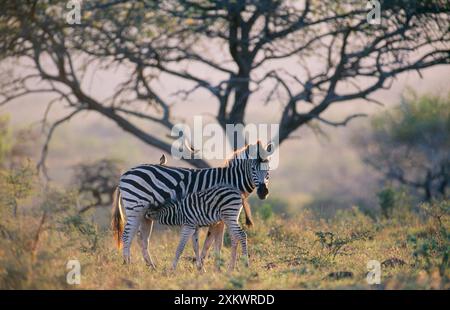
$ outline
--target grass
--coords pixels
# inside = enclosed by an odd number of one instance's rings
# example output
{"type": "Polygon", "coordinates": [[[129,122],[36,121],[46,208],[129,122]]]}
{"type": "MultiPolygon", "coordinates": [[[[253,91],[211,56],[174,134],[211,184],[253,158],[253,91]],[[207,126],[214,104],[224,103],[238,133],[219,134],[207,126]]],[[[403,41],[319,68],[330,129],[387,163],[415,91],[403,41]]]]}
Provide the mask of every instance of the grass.
{"type": "MultiPolygon", "coordinates": [[[[193,259],[193,251],[190,244],[186,249],[176,272],[168,270],[178,241],[178,228],[155,229],[150,247],[158,268],[154,271],[145,266],[137,242],[132,246],[132,265],[123,265],[120,253],[115,247],[110,229],[100,227],[91,220],[89,214],[80,216],[75,213],[76,195],[55,190],[43,194],[26,208],[21,208],[15,218],[7,205],[1,206],[0,241],[0,289],[7,289],[340,289],[449,289],[448,253],[449,249],[449,202],[424,206],[424,212],[405,211],[391,218],[372,218],[355,209],[339,212],[328,220],[321,219],[306,209],[289,218],[283,218],[273,214],[263,219],[255,209],[255,226],[248,233],[251,266],[247,269],[241,263],[233,273],[226,273],[226,264],[229,259],[229,239],[225,239],[222,270],[216,270],[211,256],[206,263],[206,272],[197,271],[193,259]],[[71,285],[66,283],[67,262],[74,259],[79,260],[81,267],[81,284],[71,285]],[[381,285],[369,285],[366,280],[368,260],[378,260],[381,264],[381,285]]],[[[200,239],[204,240],[205,230],[200,239]]]]}

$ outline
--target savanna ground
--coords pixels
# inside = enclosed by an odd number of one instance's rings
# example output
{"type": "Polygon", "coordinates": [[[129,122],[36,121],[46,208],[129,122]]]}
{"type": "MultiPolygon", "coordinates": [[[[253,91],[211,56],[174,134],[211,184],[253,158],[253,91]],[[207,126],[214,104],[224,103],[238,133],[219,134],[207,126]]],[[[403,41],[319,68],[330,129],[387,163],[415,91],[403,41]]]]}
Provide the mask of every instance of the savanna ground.
{"type": "MultiPolygon", "coordinates": [[[[133,246],[133,262],[130,266],[123,265],[120,253],[114,244],[110,229],[96,224],[87,213],[80,215],[77,210],[78,196],[73,192],[47,186],[44,190],[31,181],[35,177],[26,169],[3,171],[0,234],[0,288],[7,289],[250,289],[449,289],[450,270],[448,265],[449,241],[449,201],[423,205],[417,208],[412,208],[406,196],[398,193],[383,193],[390,199],[381,198],[384,212],[379,214],[365,214],[356,207],[343,211],[339,211],[329,219],[319,219],[313,210],[303,209],[293,216],[285,216],[275,213],[277,200],[273,199],[261,204],[252,199],[255,224],[253,228],[247,229],[250,249],[250,268],[246,269],[241,263],[233,273],[226,273],[226,264],[229,258],[229,240],[226,236],[221,272],[216,270],[211,256],[206,263],[206,272],[197,271],[194,264],[192,246],[188,245],[175,273],[168,271],[178,240],[178,229],[156,229],[153,234],[150,247],[158,269],[152,270],[145,266],[137,242],[133,246]],[[66,280],[67,262],[75,258],[81,262],[81,285],[69,285],[66,280]],[[381,264],[381,285],[369,285],[366,280],[368,260],[378,260],[381,264]]],[[[206,232],[202,231],[201,240],[206,232]]]]}

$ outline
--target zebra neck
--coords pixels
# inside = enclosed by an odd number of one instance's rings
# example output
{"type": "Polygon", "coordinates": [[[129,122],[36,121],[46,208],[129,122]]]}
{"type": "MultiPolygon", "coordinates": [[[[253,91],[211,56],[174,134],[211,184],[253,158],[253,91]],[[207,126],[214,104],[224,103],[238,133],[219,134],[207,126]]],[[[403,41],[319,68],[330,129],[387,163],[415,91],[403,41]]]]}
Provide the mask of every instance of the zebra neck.
{"type": "Polygon", "coordinates": [[[221,181],[222,183],[231,185],[234,187],[239,189],[242,193],[249,194],[253,191],[255,187],[252,180],[251,173],[251,168],[246,163],[243,159],[241,162],[232,166],[223,168],[222,180],[221,181]]]}

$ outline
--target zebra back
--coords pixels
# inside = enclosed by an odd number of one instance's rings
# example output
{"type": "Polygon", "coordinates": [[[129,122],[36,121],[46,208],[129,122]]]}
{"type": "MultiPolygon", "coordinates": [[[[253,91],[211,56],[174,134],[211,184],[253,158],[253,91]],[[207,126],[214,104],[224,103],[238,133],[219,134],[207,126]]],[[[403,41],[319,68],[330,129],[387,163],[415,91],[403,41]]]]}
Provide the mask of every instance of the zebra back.
{"type": "Polygon", "coordinates": [[[234,212],[238,214],[243,202],[241,192],[237,189],[228,185],[221,184],[198,192],[187,194],[184,198],[177,200],[169,200],[157,207],[153,207],[148,210],[145,215],[145,218],[155,220],[164,225],[182,225],[188,223],[197,226],[201,226],[210,225],[220,220],[222,214],[228,212],[234,212]]]}

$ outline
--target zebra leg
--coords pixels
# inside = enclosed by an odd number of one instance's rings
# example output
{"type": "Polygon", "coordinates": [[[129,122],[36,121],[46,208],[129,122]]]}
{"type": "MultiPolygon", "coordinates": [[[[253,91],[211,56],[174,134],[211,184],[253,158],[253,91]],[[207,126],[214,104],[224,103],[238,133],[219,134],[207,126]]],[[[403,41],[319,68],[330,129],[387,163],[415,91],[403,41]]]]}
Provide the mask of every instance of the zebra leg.
{"type": "Polygon", "coordinates": [[[214,248],[216,256],[216,260],[220,261],[220,251],[222,250],[223,242],[223,237],[225,233],[225,224],[223,221],[219,221],[221,222],[217,223],[214,231],[214,248]]]}
{"type": "Polygon", "coordinates": [[[231,238],[231,257],[228,269],[228,273],[229,272],[233,271],[236,265],[237,255],[237,246],[238,242],[235,237],[230,234],[231,238]]]}
{"type": "Polygon", "coordinates": [[[133,238],[137,231],[139,227],[139,213],[135,214],[133,214],[127,215],[127,221],[125,225],[124,230],[122,237],[123,241],[123,254],[124,264],[130,264],[131,262],[131,256],[130,252],[132,241],[133,238]]]}
{"type": "Polygon", "coordinates": [[[229,270],[233,270],[235,266],[237,255],[237,247],[238,241],[241,245],[242,249],[242,253],[244,257],[245,262],[245,266],[248,267],[249,266],[249,262],[247,244],[247,236],[246,232],[242,229],[237,221],[234,221],[227,223],[228,228],[232,241],[232,258],[231,260],[229,270]]]}
{"type": "Polygon", "coordinates": [[[150,237],[152,232],[153,225],[153,221],[145,218],[143,218],[141,222],[140,229],[141,244],[142,254],[147,266],[154,268],[152,269],[156,269],[156,267],[154,263],[148,250],[148,246],[150,241],[150,237]]]}
{"type": "Polygon", "coordinates": [[[209,226],[207,235],[202,251],[201,258],[202,264],[208,255],[209,250],[214,240],[215,242],[215,247],[216,255],[220,257],[220,251],[222,246],[223,240],[224,226],[223,222],[220,222],[209,226]]]}
{"type": "Polygon", "coordinates": [[[131,263],[131,255],[130,253],[132,241],[135,235],[138,230],[141,223],[141,219],[143,218],[143,211],[146,206],[139,204],[129,205],[125,202],[124,204],[126,216],[126,222],[123,233],[122,237],[123,243],[123,256],[125,265],[131,263]]]}
{"type": "Polygon", "coordinates": [[[201,270],[203,266],[200,256],[199,249],[199,228],[196,228],[196,229],[193,235],[192,236],[192,241],[196,259],[196,265],[198,270],[201,270]]]}
{"type": "Polygon", "coordinates": [[[180,239],[172,265],[172,270],[175,270],[178,262],[179,258],[183,251],[187,242],[191,236],[195,234],[196,227],[193,226],[183,225],[181,230],[181,234],[180,239]]]}
{"type": "Polygon", "coordinates": [[[241,244],[242,250],[242,254],[244,258],[244,262],[246,267],[248,268],[249,266],[248,246],[247,236],[246,232],[239,227],[240,229],[239,236],[239,240],[241,244]]]}
{"type": "Polygon", "coordinates": [[[220,254],[222,249],[223,243],[223,237],[225,233],[225,224],[222,220],[220,222],[216,224],[214,232],[214,252],[216,268],[218,271],[222,265],[222,258],[220,254]]]}
{"type": "Polygon", "coordinates": [[[201,260],[203,263],[208,254],[210,246],[211,246],[213,241],[214,241],[214,225],[210,225],[212,226],[209,226],[207,234],[203,247],[201,255],[201,260]]]}

